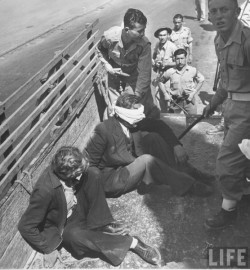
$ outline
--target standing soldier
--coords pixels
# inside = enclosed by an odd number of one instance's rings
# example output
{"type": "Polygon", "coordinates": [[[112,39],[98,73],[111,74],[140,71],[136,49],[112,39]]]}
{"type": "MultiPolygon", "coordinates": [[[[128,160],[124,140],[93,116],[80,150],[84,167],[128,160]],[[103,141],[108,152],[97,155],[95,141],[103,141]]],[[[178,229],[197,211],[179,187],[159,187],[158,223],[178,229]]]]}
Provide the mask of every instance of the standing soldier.
{"type": "Polygon", "coordinates": [[[170,41],[170,36],[172,32],[171,28],[165,27],[163,28],[159,28],[159,29],[155,31],[154,36],[160,40],[156,43],[153,53],[152,62],[154,70],[156,71],[159,69],[164,71],[169,68],[175,66],[174,57],[174,53],[177,48],[175,44],[174,43],[170,41]]]}
{"type": "Polygon", "coordinates": [[[173,18],[174,27],[171,36],[171,40],[177,47],[178,48],[182,48],[186,50],[188,54],[188,63],[191,64],[192,62],[192,43],[193,39],[191,36],[191,30],[187,27],[183,26],[183,16],[180,14],[176,14],[173,18]]]}
{"type": "Polygon", "coordinates": [[[154,105],[151,90],[151,71],[152,67],[151,50],[151,45],[148,39],[144,35],[147,22],[147,18],[140,10],[129,8],[125,14],[124,19],[124,28],[116,26],[104,32],[104,33],[98,45],[99,58],[108,73],[108,96],[110,104],[108,109],[110,114],[113,112],[112,107],[115,102],[121,93],[125,92],[137,95],[140,99],[140,101],[145,107],[145,112],[149,117],[158,118],[159,116],[159,109],[154,105]]]}
{"type": "MultiPolygon", "coordinates": [[[[165,91],[164,87],[164,91],[162,91],[162,88],[158,85],[163,72],[170,68],[175,66],[176,64],[174,60],[174,53],[177,48],[175,44],[174,43],[170,41],[170,36],[172,32],[171,28],[165,27],[163,28],[159,28],[154,34],[155,37],[159,39],[155,46],[153,53],[152,61],[153,69],[158,75],[156,79],[153,81],[153,85],[157,86],[156,87],[156,97],[159,101],[159,104],[162,110],[168,108],[170,104],[169,103],[169,98],[166,99],[165,91]]],[[[165,87],[167,87],[169,88],[169,85],[165,87]]]]}
{"type": "Polygon", "coordinates": [[[204,81],[204,76],[194,67],[187,65],[187,52],[183,49],[177,49],[174,54],[175,57],[176,67],[168,69],[162,76],[162,82],[159,84],[160,88],[164,90],[164,85],[162,84],[170,80],[170,90],[168,94],[165,90],[165,99],[173,99],[173,101],[181,107],[182,107],[184,112],[188,114],[197,114],[197,104],[195,95],[198,93],[202,86],[204,81]]]}
{"type": "Polygon", "coordinates": [[[217,31],[217,35],[215,39],[215,47],[218,59],[220,63],[221,79],[218,88],[209,105],[204,110],[204,116],[208,116],[213,113],[218,105],[225,101],[224,115],[225,127],[225,131],[224,140],[221,146],[217,161],[216,167],[223,198],[221,211],[213,217],[206,220],[205,226],[211,229],[220,229],[232,224],[236,220],[237,214],[237,202],[241,199],[249,185],[246,180],[247,167],[250,163],[242,153],[238,145],[244,139],[250,139],[250,43],[250,29],[242,24],[238,18],[240,11],[237,0],[208,0],[209,16],[210,19],[217,31]]]}

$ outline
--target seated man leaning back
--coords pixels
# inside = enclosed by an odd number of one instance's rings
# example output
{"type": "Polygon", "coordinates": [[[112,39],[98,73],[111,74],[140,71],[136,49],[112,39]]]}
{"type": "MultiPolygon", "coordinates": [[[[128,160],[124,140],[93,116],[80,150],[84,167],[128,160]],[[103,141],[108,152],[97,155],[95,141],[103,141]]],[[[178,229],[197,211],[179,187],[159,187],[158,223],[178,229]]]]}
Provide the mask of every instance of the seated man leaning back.
{"type": "Polygon", "coordinates": [[[160,263],[161,257],[159,251],[155,248],[145,244],[137,236],[131,237],[128,233],[128,229],[122,224],[114,220],[112,216],[106,200],[102,184],[99,178],[88,170],[89,163],[86,151],[81,153],[77,147],[65,146],[59,149],[55,155],[50,166],[46,169],[38,180],[31,195],[29,205],[22,217],[19,223],[18,228],[24,239],[37,251],[44,254],[44,266],[53,267],[59,254],[58,251],[62,246],[76,258],[79,259],[89,255],[103,258],[113,265],[119,265],[123,260],[129,250],[134,252],[147,262],[154,265],[160,263]]]}
{"type": "Polygon", "coordinates": [[[89,154],[90,162],[90,169],[95,170],[97,174],[101,172],[101,178],[104,183],[104,189],[107,196],[117,197],[138,187],[144,186],[143,190],[147,190],[153,184],[165,184],[170,186],[176,195],[183,195],[187,193],[192,193],[199,196],[207,196],[211,194],[211,186],[204,182],[199,181],[204,176],[187,163],[187,155],[184,149],[169,126],[162,121],[149,118],[145,118],[143,105],[139,103],[137,95],[123,94],[117,99],[114,116],[97,125],[87,145],[86,149],[89,154]],[[188,173],[180,172],[180,167],[188,173]],[[181,166],[177,167],[176,158],[181,166]]]}

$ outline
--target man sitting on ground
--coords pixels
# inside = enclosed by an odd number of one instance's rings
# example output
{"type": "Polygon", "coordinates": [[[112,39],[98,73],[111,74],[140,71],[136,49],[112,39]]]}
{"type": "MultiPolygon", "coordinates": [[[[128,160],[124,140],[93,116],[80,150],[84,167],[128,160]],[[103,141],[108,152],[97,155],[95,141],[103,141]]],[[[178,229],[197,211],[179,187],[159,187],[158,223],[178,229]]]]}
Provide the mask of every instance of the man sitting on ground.
{"type": "Polygon", "coordinates": [[[86,152],[82,153],[75,147],[66,146],[60,148],[55,155],[50,166],[46,169],[38,180],[31,195],[29,206],[23,215],[19,223],[18,228],[24,239],[36,250],[44,254],[45,266],[52,267],[55,263],[59,254],[58,251],[62,246],[77,259],[81,259],[87,255],[92,255],[106,259],[111,264],[116,266],[121,263],[129,250],[133,251],[146,261],[154,265],[159,264],[161,257],[159,251],[155,248],[145,244],[137,237],[131,237],[127,228],[113,219],[107,204],[102,184],[97,176],[88,170],[89,162],[86,152]]]}
{"type": "Polygon", "coordinates": [[[184,149],[170,128],[163,121],[154,119],[146,118],[143,112],[144,108],[142,104],[139,104],[138,96],[127,94],[123,94],[117,100],[115,108],[114,106],[115,115],[107,120],[97,125],[87,145],[87,151],[90,157],[90,169],[95,170],[97,174],[101,174],[106,194],[113,197],[119,196],[136,188],[142,183],[143,190],[148,189],[152,183],[169,185],[174,193],[181,196],[187,193],[192,193],[199,196],[207,196],[211,194],[211,187],[198,181],[191,175],[197,171],[185,165],[188,158],[184,149]],[[189,171],[189,175],[179,170],[185,167],[185,171],[189,171]],[[177,159],[179,164],[175,163],[177,159]]]}

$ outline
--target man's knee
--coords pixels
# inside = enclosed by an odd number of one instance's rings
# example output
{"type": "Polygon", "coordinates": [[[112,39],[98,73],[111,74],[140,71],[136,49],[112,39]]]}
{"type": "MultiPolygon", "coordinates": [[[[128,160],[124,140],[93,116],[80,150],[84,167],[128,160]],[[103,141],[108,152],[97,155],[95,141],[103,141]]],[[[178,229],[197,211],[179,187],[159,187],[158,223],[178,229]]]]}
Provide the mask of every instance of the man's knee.
{"type": "Polygon", "coordinates": [[[88,231],[80,228],[74,227],[70,227],[68,228],[66,227],[63,234],[63,247],[74,256],[74,257],[79,259],[83,257],[87,251],[84,244],[84,241],[87,241],[88,231]]]}
{"type": "Polygon", "coordinates": [[[138,160],[139,161],[140,161],[146,165],[150,164],[154,162],[155,162],[156,158],[153,156],[149,154],[144,154],[137,158],[138,160]]]}

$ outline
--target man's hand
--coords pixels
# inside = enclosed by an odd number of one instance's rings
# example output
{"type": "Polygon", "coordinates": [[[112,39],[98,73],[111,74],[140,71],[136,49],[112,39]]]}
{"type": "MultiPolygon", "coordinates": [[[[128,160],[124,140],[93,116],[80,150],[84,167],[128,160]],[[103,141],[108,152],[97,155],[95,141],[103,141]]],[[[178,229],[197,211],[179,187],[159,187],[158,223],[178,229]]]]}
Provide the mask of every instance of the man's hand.
{"type": "Polygon", "coordinates": [[[187,99],[189,102],[193,102],[192,101],[194,97],[195,93],[190,93],[187,99]]]}
{"type": "Polygon", "coordinates": [[[44,254],[43,259],[43,263],[45,268],[52,268],[55,264],[58,258],[60,259],[60,255],[58,250],[55,250],[49,254],[44,254]]]}
{"type": "Polygon", "coordinates": [[[176,161],[178,164],[183,165],[187,162],[188,158],[189,158],[184,148],[180,145],[176,145],[174,148],[174,153],[176,161]]]}
{"type": "Polygon", "coordinates": [[[116,73],[112,66],[108,63],[105,63],[104,66],[106,71],[111,74],[114,75],[116,73]]]}

